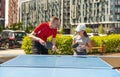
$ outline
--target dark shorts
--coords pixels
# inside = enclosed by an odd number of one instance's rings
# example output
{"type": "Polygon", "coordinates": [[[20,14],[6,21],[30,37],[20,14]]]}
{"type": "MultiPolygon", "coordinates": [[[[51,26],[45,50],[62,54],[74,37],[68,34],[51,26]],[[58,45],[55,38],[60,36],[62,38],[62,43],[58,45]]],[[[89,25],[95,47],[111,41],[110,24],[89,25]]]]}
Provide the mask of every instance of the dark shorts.
{"type": "Polygon", "coordinates": [[[32,43],[32,53],[35,54],[39,54],[48,55],[48,49],[46,48],[44,48],[46,47],[42,45],[37,41],[33,40],[32,43]]]}
{"type": "Polygon", "coordinates": [[[77,55],[87,55],[87,53],[86,49],[82,49],[82,51],[79,51],[79,52],[75,50],[75,51],[77,55]]]}

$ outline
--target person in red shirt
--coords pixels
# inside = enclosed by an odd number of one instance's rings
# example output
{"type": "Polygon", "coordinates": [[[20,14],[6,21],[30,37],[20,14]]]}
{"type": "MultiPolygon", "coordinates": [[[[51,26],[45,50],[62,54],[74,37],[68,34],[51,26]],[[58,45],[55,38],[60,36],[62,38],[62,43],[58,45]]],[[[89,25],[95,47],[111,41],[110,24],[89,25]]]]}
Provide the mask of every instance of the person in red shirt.
{"type": "Polygon", "coordinates": [[[51,18],[50,21],[51,22],[43,22],[38,25],[30,35],[31,36],[29,37],[33,39],[32,52],[34,54],[46,54],[44,55],[48,54],[48,49],[46,47],[46,42],[48,37],[51,36],[52,36],[52,49],[55,50],[56,49],[55,40],[56,40],[57,28],[60,22],[58,17],[55,16],[51,18]]]}

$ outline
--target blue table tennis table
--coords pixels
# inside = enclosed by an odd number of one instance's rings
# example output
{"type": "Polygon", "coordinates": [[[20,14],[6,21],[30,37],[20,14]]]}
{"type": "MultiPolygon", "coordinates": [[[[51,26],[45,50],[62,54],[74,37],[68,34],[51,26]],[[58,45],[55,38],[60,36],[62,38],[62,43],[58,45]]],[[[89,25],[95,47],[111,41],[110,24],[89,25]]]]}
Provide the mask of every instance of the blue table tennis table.
{"type": "Polygon", "coordinates": [[[108,64],[99,57],[95,56],[79,56],[61,55],[20,55],[0,65],[0,77],[120,77],[120,72],[112,67],[112,66],[108,64]]]}

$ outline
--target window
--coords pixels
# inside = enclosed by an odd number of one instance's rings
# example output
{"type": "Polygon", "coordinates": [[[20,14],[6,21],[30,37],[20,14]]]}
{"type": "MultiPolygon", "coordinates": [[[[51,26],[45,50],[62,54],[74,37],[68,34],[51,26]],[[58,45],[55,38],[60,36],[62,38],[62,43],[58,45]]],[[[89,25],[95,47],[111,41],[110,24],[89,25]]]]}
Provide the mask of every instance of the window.
{"type": "Polygon", "coordinates": [[[120,13],[120,8],[118,8],[118,12],[120,13]]]}
{"type": "Polygon", "coordinates": [[[1,15],[1,10],[0,12],[0,17],[1,15]]]}
{"type": "Polygon", "coordinates": [[[115,8],[115,12],[118,12],[118,10],[119,9],[115,8]]]}
{"type": "Polygon", "coordinates": [[[92,2],[94,1],[90,0],[90,3],[94,3],[92,2]]]}
{"type": "Polygon", "coordinates": [[[0,9],[1,7],[1,2],[0,4],[0,9]]]}
{"type": "Polygon", "coordinates": [[[118,6],[120,4],[120,0],[118,0],[118,6]]]}
{"type": "Polygon", "coordinates": [[[109,20],[112,21],[113,19],[113,15],[110,15],[109,20]]]}
{"type": "Polygon", "coordinates": [[[117,16],[117,20],[120,20],[120,15],[115,15],[117,16]]]}

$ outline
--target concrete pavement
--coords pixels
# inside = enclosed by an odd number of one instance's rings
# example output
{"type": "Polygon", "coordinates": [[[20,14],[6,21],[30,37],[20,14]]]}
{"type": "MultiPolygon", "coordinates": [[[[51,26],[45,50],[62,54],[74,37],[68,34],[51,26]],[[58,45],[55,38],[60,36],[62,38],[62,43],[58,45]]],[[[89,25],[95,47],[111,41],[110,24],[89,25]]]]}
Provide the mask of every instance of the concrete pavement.
{"type": "Polygon", "coordinates": [[[5,49],[0,49],[0,55],[19,55],[26,54],[23,52],[25,51],[19,48],[15,49],[9,49],[3,50],[5,49]]]}
{"type": "Polygon", "coordinates": [[[19,55],[25,55],[24,50],[23,50],[19,48],[15,49],[9,49],[3,50],[5,49],[0,49],[0,64],[9,60],[19,55]]]}

